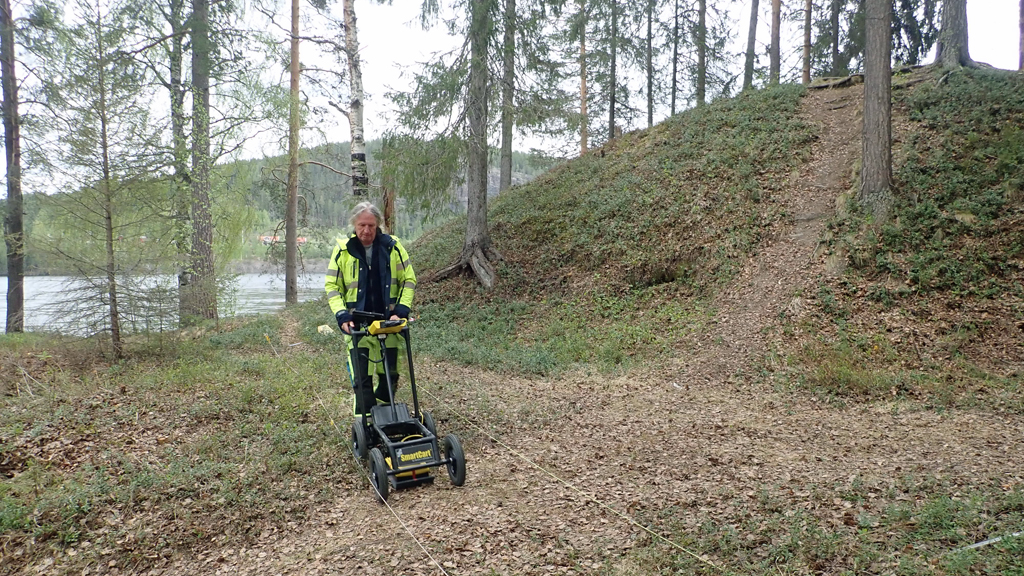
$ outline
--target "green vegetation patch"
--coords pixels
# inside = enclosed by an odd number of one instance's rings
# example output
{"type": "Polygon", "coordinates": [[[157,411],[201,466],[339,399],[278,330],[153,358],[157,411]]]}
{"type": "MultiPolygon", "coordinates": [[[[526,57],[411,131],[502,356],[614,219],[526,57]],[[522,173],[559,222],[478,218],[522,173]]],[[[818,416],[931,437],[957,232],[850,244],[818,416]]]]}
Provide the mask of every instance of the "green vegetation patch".
{"type": "MultiPolygon", "coordinates": [[[[429,344],[431,355],[548,375],[580,362],[615,367],[635,356],[648,357],[691,335],[693,328],[706,319],[706,301],[735,275],[773,229],[787,217],[772,195],[808,155],[813,129],[795,116],[803,88],[787,86],[743,95],[681,114],[648,130],[629,133],[552,170],[528,184],[505,192],[493,202],[489,215],[492,241],[504,258],[499,271],[499,285],[492,294],[481,293],[471,278],[420,284],[417,295],[423,325],[451,344],[429,344]],[[475,348],[468,351],[455,343],[458,338],[475,348]]],[[[461,219],[424,236],[412,250],[421,279],[455,260],[461,250],[465,221],[461,219]]]]}
{"type": "Polygon", "coordinates": [[[716,516],[675,506],[647,512],[645,520],[658,532],[689,552],[644,535],[645,544],[630,553],[630,565],[644,574],[796,574],[825,573],[841,575],[878,574],[922,575],[939,573],[946,574],[1017,574],[1024,570],[1024,537],[1014,536],[1024,525],[1024,493],[1021,488],[1007,489],[996,484],[965,489],[920,478],[903,477],[886,486],[856,478],[847,486],[817,486],[796,496],[789,487],[766,487],[758,494],[735,495],[729,503],[730,516],[716,516]],[[998,538],[1002,539],[973,549],[969,546],[998,538]],[[715,563],[714,568],[693,555],[715,563]]]}
{"type": "Polygon", "coordinates": [[[41,556],[53,556],[53,549],[75,548],[77,561],[96,562],[102,553],[131,564],[119,567],[132,573],[211,538],[243,544],[267,530],[304,519],[311,506],[337,496],[339,490],[355,489],[361,478],[335,416],[348,413],[348,393],[333,380],[325,383],[324,374],[338,375],[338,366],[329,355],[290,352],[287,356],[274,355],[263,334],[283,322],[281,318],[258,317],[240,321],[214,334],[178,343],[173,356],[136,357],[116,366],[97,364],[89,372],[52,359],[69,352],[52,350],[46,365],[40,360],[41,350],[3,349],[4,363],[24,366],[30,387],[8,390],[0,399],[0,536],[5,542],[4,573],[41,556]]]}
{"type": "Polygon", "coordinates": [[[854,201],[830,224],[829,239],[834,258],[846,260],[851,266],[840,278],[823,279],[817,293],[805,295],[811,312],[784,329],[784,338],[800,340],[790,358],[800,374],[798,380],[816,390],[830,390],[841,396],[860,395],[865,397],[914,396],[939,406],[983,404],[1018,411],[1023,409],[1021,360],[1024,356],[1024,101],[1024,78],[1017,74],[979,70],[958,70],[947,75],[933,70],[921,72],[923,81],[894,93],[895,146],[894,151],[894,204],[890,220],[876,226],[858,211],[854,201]]]}

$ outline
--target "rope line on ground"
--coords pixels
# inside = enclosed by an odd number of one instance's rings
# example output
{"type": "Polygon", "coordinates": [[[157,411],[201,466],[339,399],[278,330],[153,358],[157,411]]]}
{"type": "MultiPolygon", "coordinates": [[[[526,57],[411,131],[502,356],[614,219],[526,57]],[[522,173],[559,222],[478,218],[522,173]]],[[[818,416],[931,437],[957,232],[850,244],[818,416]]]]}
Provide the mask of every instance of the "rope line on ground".
{"type": "MultiPolygon", "coordinates": [[[[453,408],[450,408],[452,413],[475,429],[481,432],[491,440],[519,458],[534,468],[588,500],[596,504],[634,526],[646,532],[655,538],[668,544],[674,548],[711,567],[724,573],[724,569],[710,560],[686,548],[643,525],[624,513],[619,511],[600,500],[596,496],[587,493],[541,466],[493,436],[489,432],[466,417],[453,408]]],[[[425,392],[440,404],[441,400],[428,389],[421,384],[417,383],[417,387],[425,392]]]]}
{"type": "MultiPolygon", "coordinates": [[[[352,455],[357,467],[368,481],[380,501],[386,505],[388,509],[406,532],[434,564],[443,575],[450,576],[440,564],[420,541],[386,500],[382,496],[373,482],[368,472],[362,465],[355,453],[353,451],[352,455]]],[[[345,436],[335,421],[333,416],[326,406],[322,398],[319,393],[314,391],[317,400],[332,426],[343,440],[345,436]]],[[[283,361],[295,374],[301,376],[300,372],[292,366],[288,359],[280,355],[274,346],[268,334],[264,333],[264,337],[277,357],[283,361]]]]}
{"type": "MultiPolygon", "coordinates": [[[[398,514],[382,496],[373,482],[367,470],[362,465],[355,453],[353,451],[352,455],[358,469],[362,471],[364,476],[370,484],[378,498],[389,510],[407,533],[419,547],[435,565],[441,573],[446,576],[450,576],[440,564],[419,540],[408,526],[404,522],[398,514]]],[[[314,392],[321,407],[327,416],[331,424],[343,439],[344,436],[327,407],[318,393],[314,392]]]]}

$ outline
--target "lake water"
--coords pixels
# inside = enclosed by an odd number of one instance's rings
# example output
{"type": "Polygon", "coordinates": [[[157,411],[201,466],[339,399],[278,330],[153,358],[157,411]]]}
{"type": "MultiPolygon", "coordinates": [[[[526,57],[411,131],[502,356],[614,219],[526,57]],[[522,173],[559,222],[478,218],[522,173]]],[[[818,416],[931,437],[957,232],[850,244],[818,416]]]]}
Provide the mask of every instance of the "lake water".
{"type": "MultiPolygon", "coordinates": [[[[73,277],[51,276],[30,276],[25,278],[25,330],[46,330],[50,331],[79,332],[68,320],[68,315],[79,315],[84,317],[101,313],[102,303],[97,296],[80,290],[82,286],[81,281],[73,277]]],[[[284,308],[285,286],[283,274],[243,274],[237,276],[227,302],[219,302],[218,311],[222,317],[273,311],[284,308]]],[[[299,275],[299,302],[314,300],[324,294],[322,273],[308,273],[299,275]]],[[[163,305],[169,316],[173,316],[176,279],[170,275],[148,277],[140,280],[148,288],[160,286],[165,288],[167,304],[163,305]]],[[[6,321],[6,301],[7,277],[0,277],[0,330],[4,329],[6,321]]],[[[139,318],[135,325],[140,329],[157,327],[161,322],[148,318],[139,318]]],[[[120,304],[130,310],[132,303],[123,295],[120,304]]]]}

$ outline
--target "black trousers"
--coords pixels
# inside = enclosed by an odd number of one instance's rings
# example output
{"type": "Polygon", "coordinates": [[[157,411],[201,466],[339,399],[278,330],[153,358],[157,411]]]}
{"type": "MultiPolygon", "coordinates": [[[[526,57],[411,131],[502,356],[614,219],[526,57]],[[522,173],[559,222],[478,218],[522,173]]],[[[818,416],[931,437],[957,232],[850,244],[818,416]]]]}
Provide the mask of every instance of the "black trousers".
{"type": "MultiPolygon", "coordinates": [[[[354,371],[352,375],[353,387],[356,400],[356,413],[361,414],[369,414],[372,407],[377,404],[378,400],[384,403],[390,402],[389,392],[385,382],[386,378],[383,373],[379,373],[377,386],[373,387],[373,372],[383,372],[383,367],[378,368],[379,364],[369,362],[368,349],[358,347],[357,343],[356,342],[350,350],[351,365],[354,371]]],[[[390,385],[392,392],[396,390],[399,378],[397,362],[398,348],[385,348],[384,357],[390,377],[390,385]]]]}

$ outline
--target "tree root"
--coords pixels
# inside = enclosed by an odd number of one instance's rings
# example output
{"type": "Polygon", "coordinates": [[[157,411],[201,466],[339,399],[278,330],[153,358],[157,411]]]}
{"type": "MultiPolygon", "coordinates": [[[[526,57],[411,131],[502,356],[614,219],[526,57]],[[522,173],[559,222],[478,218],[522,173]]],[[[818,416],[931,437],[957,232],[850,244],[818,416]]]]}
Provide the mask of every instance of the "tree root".
{"type": "Polygon", "coordinates": [[[497,280],[497,274],[494,264],[504,259],[491,245],[486,247],[475,246],[465,249],[456,262],[425,278],[424,282],[434,282],[450,278],[471,270],[484,288],[490,290],[494,288],[497,280]]]}

